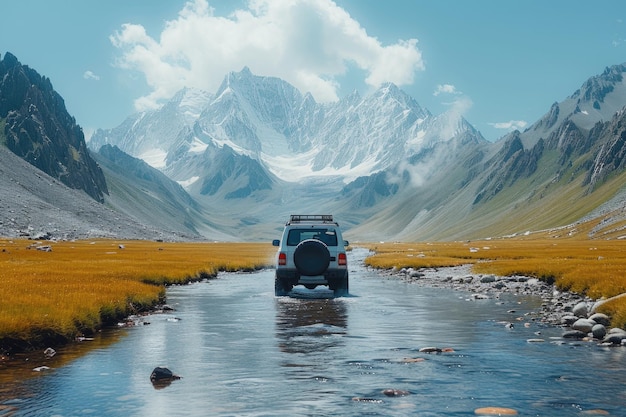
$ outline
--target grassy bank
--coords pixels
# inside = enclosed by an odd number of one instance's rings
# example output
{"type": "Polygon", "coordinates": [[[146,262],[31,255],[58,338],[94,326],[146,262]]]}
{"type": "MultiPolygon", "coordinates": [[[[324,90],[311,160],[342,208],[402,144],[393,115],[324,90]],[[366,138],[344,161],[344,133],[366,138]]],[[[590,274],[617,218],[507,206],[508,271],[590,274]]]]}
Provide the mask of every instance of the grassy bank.
{"type": "MultiPolygon", "coordinates": [[[[491,273],[504,276],[519,275],[534,277],[553,283],[557,288],[590,296],[595,299],[609,298],[626,292],[626,232],[623,225],[607,225],[607,230],[603,231],[601,223],[591,222],[586,224],[511,237],[478,241],[459,242],[407,243],[384,243],[365,245],[376,253],[365,261],[370,266],[377,268],[428,268],[471,264],[475,273],[491,273]]],[[[626,299],[620,299],[602,304],[599,310],[612,317],[612,326],[626,328],[626,299]]]]}
{"type": "MultiPolygon", "coordinates": [[[[104,240],[69,242],[42,242],[52,248],[49,252],[39,250],[33,240],[0,240],[0,351],[22,350],[57,343],[64,343],[80,335],[88,335],[124,317],[150,308],[164,300],[166,285],[183,283],[214,276],[219,271],[253,270],[273,265],[275,250],[269,243],[170,243],[143,241],[120,241],[104,240]]],[[[378,268],[406,267],[421,268],[473,264],[474,273],[516,274],[536,277],[554,283],[558,288],[589,295],[594,298],[610,297],[626,292],[626,238],[626,225],[613,224],[605,231],[598,222],[507,238],[465,242],[399,243],[361,244],[375,251],[375,255],[365,260],[368,265],[378,268]],[[592,229],[597,239],[589,238],[592,229]]],[[[614,327],[626,327],[626,298],[604,304],[600,309],[612,317],[614,327]]]]}
{"type": "Polygon", "coordinates": [[[164,300],[166,285],[183,283],[214,276],[219,271],[255,270],[272,264],[275,250],[270,244],[238,243],[170,243],[143,241],[113,241],[107,240],[64,242],[42,242],[44,246],[50,245],[51,251],[37,250],[37,243],[27,240],[0,240],[0,351],[23,350],[48,344],[63,343],[80,335],[93,333],[105,325],[114,323],[122,318],[149,308],[164,300]]]}

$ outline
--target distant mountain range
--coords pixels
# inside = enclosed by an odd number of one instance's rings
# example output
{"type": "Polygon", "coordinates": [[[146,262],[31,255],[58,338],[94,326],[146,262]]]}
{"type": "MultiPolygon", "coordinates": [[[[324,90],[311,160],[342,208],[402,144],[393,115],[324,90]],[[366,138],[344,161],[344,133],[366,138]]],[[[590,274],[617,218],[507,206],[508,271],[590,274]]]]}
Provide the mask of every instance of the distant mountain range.
{"type": "MultiPolygon", "coordinates": [[[[185,88],[158,110],[135,114],[116,128],[96,131],[86,147],[82,133],[47,80],[6,53],[0,64],[0,143],[31,164],[34,175],[41,170],[68,187],[81,190],[101,206],[161,236],[172,239],[267,240],[277,235],[289,213],[333,213],[353,240],[447,240],[498,236],[565,225],[594,214],[622,207],[625,147],[626,65],[616,65],[589,79],[568,98],[552,105],[543,117],[523,132],[514,131],[494,143],[488,141],[461,116],[453,112],[434,115],[392,83],[363,98],[356,92],[335,103],[321,104],[279,78],[255,76],[247,68],[227,75],[216,94],[185,88]]],[[[0,234],[11,235],[24,228],[45,229],[30,217],[29,224],[1,219],[0,234]]],[[[112,223],[108,235],[129,237],[112,223]]],[[[7,191],[0,193],[0,206],[9,200],[7,191]]],[[[139,238],[131,227],[128,234],[139,238]]]]}

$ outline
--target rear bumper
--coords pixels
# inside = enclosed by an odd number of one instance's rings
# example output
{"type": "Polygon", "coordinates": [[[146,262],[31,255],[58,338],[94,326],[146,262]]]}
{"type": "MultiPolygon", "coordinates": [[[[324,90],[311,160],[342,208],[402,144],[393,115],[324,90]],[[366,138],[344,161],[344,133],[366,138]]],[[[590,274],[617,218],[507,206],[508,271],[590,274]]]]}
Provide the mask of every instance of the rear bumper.
{"type": "Polygon", "coordinates": [[[301,275],[296,269],[286,268],[276,268],[276,277],[287,282],[292,285],[306,284],[327,285],[331,285],[335,282],[346,278],[348,274],[347,268],[330,268],[326,270],[323,275],[312,277],[301,275]]]}

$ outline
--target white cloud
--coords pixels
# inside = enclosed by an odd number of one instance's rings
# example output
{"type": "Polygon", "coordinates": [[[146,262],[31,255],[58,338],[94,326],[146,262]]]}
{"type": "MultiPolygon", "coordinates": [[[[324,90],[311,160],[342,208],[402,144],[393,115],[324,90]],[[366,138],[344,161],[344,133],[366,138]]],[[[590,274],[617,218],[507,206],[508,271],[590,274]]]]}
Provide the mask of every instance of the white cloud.
{"type": "Polygon", "coordinates": [[[84,79],[99,80],[100,80],[100,76],[96,75],[96,74],[89,70],[88,70],[84,72],[83,77],[84,79]]]}
{"type": "Polygon", "coordinates": [[[142,25],[126,24],[110,37],[112,44],[122,52],[117,63],[119,67],[137,71],[142,74],[152,92],[134,103],[138,109],[153,108],[183,87],[195,87],[214,92],[229,71],[239,71],[247,65],[254,74],[280,77],[291,83],[303,92],[311,92],[317,101],[325,102],[337,100],[338,83],[336,77],[345,75],[349,62],[366,73],[365,82],[375,88],[384,82],[393,82],[399,85],[413,84],[415,72],[425,68],[416,39],[401,40],[391,45],[383,45],[374,37],[369,36],[356,20],[331,0],[249,0],[247,8],[237,10],[229,16],[217,16],[206,0],[194,0],[186,3],[176,19],[167,22],[162,32],[156,37],[149,36],[142,25]]]}
{"type": "Polygon", "coordinates": [[[465,95],[461,95],[452,102],[446,104],[449,104],[450,108],[447,112],[452,112],[461,116],[465,115],[473,106],[473,102],[470,97],[465,95]]]}
{"type": "Polygon", "coordinates": [[[501,129],[513,131],[514,130],[521,130],[525,128],[528,124],[529,123],[523,120],[511,120],[507,122],[503,122],[489,123],[488,124],[497,129],[501,129]]]}
{"type": "Polygon", "coordinates": [[[455,86],[450,84],[438,84],[433,94],[435,96],[437,96],[441,94],[451,94],[455,95],[462,94],[461,92],[457,91],[455,86]]]}

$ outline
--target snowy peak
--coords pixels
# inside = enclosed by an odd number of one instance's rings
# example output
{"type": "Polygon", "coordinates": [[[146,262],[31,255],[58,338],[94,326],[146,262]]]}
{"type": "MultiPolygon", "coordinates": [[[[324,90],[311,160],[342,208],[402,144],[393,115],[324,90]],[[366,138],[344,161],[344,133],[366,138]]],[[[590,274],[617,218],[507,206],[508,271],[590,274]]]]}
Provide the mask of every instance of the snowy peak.
{"type": "Polygon", "coordinates": [[[187,88],[183,88],[166,104],[172,106],[172,111],[176,113],[182,117],[187,125],[191,126],[197,121],[206,105],[213,97],[212,94],[199,89],[187,88]]]}
{"type": "Polygon", "coordinates": [[[236,95],[239,99],[240,104],[247,113],[253,112],[258,115],[259,120],[274,125],[280,130],[291,118],[294,110],[303,100],[301,93],[293,86],[279,78],[258,76],[252,74],[246,66],[241,72],[231,72],[225,78],[216,95],[220,97],[228,93],[236,95]]]}
{"type": "Polygon", "coordinates": [[[118,127],[106,130],[98,129],[91,138],[89,145],[93,150],[98,151],[102,146],[110,144],[118,147],[128,154],[143,160],[153,167],[160,169],[164,168],[169,154],[178,144],[181,132],[191,129],[197,121],[206,105],[213,98],[212,94],[198,89],[184,88],[158,110],[142,112],[130,116],[118,127]]]}
{"type": "MultiPolygon", "coordinates": [[[[190,167],[197,163],[198,155],[207,148],[218,149],[226,146],[236,153],[256,161],[268,173],[288,182],[297,182],[307,179],[322,179],[346,183],[360,176],[369,175],[399,163],[426,146],[448,140],[470,128],[467,122],[449,117],[437,118],[394,84],[385,83],[371,95],[363,97],[356,91],[334,103],[318,104],[309,93],[303,94],[290,84],[276,77],[256,76],[246,67],[240,71],[227,74],[215,95],[192,89],[183,89],[160,109],[129,118],[121,127],[107,131],[99,131],[92,142],[96,144],[110,143],[162,170],[182,184],[191,184],[206,175],[191,172],[190,167]]],[[[205,152],[203,157],[211,159],[215,152],[205,152]]]]}
{"type": "Polygon", "coordinates": [[[430,112],[420,107],[416,100],[397,87],[394,83],[384,83],[372,96],[372,101],[380,101],[380,107],[387,107],[391,106],[395,111],[407,112],[411,112],[419,119],[424,119],[431,116],[430,112]]]}

